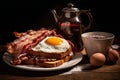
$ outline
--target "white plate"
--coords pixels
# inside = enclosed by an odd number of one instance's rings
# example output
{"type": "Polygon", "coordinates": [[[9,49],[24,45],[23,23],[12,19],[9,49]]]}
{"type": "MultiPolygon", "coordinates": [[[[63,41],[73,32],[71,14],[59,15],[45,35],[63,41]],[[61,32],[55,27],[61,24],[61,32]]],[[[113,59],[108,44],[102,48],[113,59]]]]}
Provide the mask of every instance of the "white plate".
{"type": "Polygon", "coordinates": [[[39,66],[31,65],[13,65],[8,62],[12,59],[11,55],[6,52],[3,54],[3,58],[4,62],[13,67],[27,70],[34,71],[52,71],[64,69],[69,68],[73,66],[74,66],[79,63],[82,59],[83,58],[81,53],[76,53],[76,54],[70,61],[66,62],[61,65],[57,67],[49,68],[44,68],[39,66]]]}

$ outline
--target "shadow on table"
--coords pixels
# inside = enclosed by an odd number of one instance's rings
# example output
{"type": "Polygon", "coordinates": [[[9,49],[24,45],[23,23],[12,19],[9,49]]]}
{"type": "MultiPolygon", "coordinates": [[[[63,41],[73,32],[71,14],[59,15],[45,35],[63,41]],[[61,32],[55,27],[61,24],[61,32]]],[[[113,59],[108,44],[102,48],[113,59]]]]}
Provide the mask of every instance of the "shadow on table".
{"type": "Polygon", "coordinates": [[[84,55],[83,58],[83,60],[78,64],[81,68],[82,71],[88,71],[96,69],[102,67],[100,66],[93,66],[90,64],[88,56],[84,55]]]}

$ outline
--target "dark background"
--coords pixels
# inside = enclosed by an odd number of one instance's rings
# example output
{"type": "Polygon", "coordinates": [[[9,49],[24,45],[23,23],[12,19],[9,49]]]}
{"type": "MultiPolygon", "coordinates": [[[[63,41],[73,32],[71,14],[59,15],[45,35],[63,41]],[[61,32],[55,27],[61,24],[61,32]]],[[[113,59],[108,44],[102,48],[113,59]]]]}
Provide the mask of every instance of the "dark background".
{"type": "Polygon", "coordinates": [[[0,3],[0,29],[0,44],[5,44],[14,40],[14,36],[12,35],[13,31],[22,32],[26,31],[30,29],[38,29],[42,27],[50,27],[54,25],[55,23],[53,16],[50,12],[52,9],[56,9],[57,13],[58,11],[59,16],[62,9],[62,8],[66,7],[67,3],[72,2],[75,6],[76,7],[80,9],[90,9],[93,16],[94,22],[93,20],[92,28],[89,30],[94,31],[103,31],[110,32],[116,35],[116,39],[120,40],[120,33],[119,28],[120,20],[119,5],[120,5],[118,1],[112,0],[75,0],[41,0],[39,1],[16,1],[18,2],[5,1],[0,3]]]}

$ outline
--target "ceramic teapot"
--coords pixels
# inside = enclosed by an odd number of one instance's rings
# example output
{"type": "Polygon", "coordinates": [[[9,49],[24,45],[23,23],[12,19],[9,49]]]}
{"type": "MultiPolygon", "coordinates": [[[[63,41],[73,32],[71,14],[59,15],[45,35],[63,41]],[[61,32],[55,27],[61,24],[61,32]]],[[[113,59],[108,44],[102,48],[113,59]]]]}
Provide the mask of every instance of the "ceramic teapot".
{"type": "Polygon", "coordinates": [[[62,35],[63,37],[73,42],[78,51],[81,51],[83,47],[83,44],[81,38],[81,33],[82,33],[87,30],[90,29],[92,23],[92,19],[93,19],[91,14],[89,10],[79,10],[79,9],[74,7],[74,4],[70,3],[69,4],[68,2],[67,7],[63,8],[61,12],[61,15],[58,15],[55,9],[54,9],[51,11],[57,24],[56,28],[57,32],[58,33],[62,35]],[[88,17],[89,21],[87,25],[88,26],[83,25],[82,18],[81,19],[81,14],[84,14],[88,17]]]}

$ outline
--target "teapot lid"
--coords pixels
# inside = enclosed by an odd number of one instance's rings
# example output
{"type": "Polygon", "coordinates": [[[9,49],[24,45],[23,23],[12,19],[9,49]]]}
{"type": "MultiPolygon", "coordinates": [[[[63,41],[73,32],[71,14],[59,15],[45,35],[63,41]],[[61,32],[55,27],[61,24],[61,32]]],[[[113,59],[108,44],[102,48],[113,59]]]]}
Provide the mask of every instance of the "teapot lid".
{"type": "Polygon", "coordinates": [[[62,11],[65,12],[79,12],[79,9],[74,7],[73,8],[74,4],[70,3],[68,3],[66,8],[63,8],[62,11]]]}

